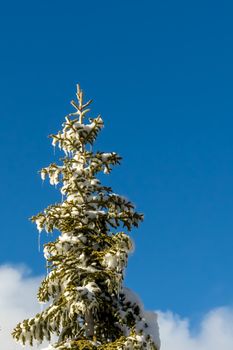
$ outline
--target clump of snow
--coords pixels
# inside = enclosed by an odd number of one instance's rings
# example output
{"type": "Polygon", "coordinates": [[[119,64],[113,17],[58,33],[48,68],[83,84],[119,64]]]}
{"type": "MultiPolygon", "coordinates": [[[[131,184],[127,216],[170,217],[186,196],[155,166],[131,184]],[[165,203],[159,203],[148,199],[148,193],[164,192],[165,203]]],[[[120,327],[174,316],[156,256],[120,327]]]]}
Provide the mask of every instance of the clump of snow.
{"type": "Polygon", "coordinates": [[[117,267],[118,261],[117,256],[110,253],[107,253],[104,257],[104,261],[106,266],[110,269],[115,269],[117,267]]]}
{"type": "Polygon", "coordinates": [[[35,221],[37,228],[37,229],[40,233],[43,229],[44,225],[44,218],[42,217],[38,217],[35,221]]]}
{"type": "Polygon", "coordinates": [[[82,287],[78,287],[76,288],[80,295],[85,296],[88,300],[93,301],[91,300],[95,299],[95,293],[100,291],[99,287],[97,286],[95,282],[90,282],[88,283],[82,287]]]}
{"type": "Polygon", "coordinates": [[[44,350],[57,350],[51,345],[48,346],[48,347],[41,349],[44,350]]]}

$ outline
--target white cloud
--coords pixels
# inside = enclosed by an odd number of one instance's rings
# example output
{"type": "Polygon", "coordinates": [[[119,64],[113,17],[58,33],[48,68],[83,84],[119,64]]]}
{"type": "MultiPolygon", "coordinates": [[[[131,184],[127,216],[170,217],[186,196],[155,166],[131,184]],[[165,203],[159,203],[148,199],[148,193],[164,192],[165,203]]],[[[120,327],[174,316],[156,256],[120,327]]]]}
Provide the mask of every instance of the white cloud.
{"type": "Polygon", "coordinates": [[[39,285],[41,278],[37,277],[30,277],[29,272],[24,266],[15,268],[11,266],[4,265],[0,267],[0,348],[3,350],[15,350],[22,349],[22,346],[18,345],[12,340],[11,333],[16,324],[26,318],[32,316],[40,311],[40,307],[36,300],[37,289],[39,285]]]}
{"type": "MultiPolygon", "coordinates": [[[[183,319],[171,312],[158,312],[159,316],[160,334],[162,345],[161,350],[231,350],[233,349],[233,309],[225,307],[221,307],[211,311],[205,315],[200,324],[198,333],[192,334],[188,319],[183,319]]],[[[10,335],[12,329],[17,323],[25,318],[30,317],[41,310],[36,300],[37,291],[41,278],[39,277],[31,277],[25,267],[14,267],[5,265],[0,267],[0,347],[4,350],[15,350],[24,349],[19,345],[15,344],[10,335]]]]}
{"type": "Polygon", "coordinates": [[[222,308],[217,308],[207,313],[202,320],[199,326],[199,331],[193,335],[190,330],[189,319],[181,319],[179,316],[175,315],[171,312],[163,313],[159,312],[160,336],[162,343],[161,350],[217,350],[221,349],[228,350],[233,350],[233,309],[226,307],[220,307],[222,308]]]}

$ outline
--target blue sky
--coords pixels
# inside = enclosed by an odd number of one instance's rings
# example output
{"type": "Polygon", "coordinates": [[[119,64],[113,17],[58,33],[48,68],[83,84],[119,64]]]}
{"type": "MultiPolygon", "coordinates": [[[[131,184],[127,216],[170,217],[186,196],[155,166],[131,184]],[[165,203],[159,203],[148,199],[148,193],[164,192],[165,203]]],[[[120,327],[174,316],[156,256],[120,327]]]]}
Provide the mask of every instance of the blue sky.
{"type": "Polygon", "coordinates": [[[72,110],[69,101],[74,98],[76,82],[80,82],[88,98],[94,98],[93,114],[101,113],[106,126],[98,140],[97,148],[104,151],[118,151],[123,158],[122,166],[118,167],[106,181],[114,190],[129,197],[145,215],[145,220],[140,229],[132,234],[136,243],[136,250],[129,263],[126,279],[128,285],[140,294],[147,308],[165,310],[169,309],[195,320],[212,308],[233,304],[232,266],[233,228],[233,141],[232,137],[233,115],[233,31],[232,16],[233,6],[230,1],[136,1],[59,1],[13,2],[1,4],[0,19],[0,68],[1,124],[0,132],[1,160],[1,245],[0,264],[25,264],[31,268],[33,276],[45,273],[43,254],[37,251],[37,230],[27,219],[58,199],[57,192],[46,184],[42,185],[37,170],[56,160],[47,135],[59,130],[64,116],[72,110]]]}

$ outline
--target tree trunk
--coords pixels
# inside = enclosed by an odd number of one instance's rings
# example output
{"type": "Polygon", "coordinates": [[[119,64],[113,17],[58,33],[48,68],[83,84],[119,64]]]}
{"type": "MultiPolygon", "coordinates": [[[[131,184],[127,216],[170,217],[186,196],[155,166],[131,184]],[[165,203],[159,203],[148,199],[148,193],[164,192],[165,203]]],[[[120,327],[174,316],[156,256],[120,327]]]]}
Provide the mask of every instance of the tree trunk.
{"type": "Polygon", "coordinates": [[[94,335],[94,321],[93,316],[91,312],[91,311],[88,310],[86,314],[85,315],[85,329],[86,337],[89,339],[93,339],[94,335]]]}

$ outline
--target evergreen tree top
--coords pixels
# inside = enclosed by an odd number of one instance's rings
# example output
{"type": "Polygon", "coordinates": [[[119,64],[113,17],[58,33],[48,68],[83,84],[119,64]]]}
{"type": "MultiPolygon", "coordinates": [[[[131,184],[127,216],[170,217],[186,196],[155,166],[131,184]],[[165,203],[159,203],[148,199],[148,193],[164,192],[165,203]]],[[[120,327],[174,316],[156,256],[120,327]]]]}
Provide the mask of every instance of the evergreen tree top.
{"type": "Polygon", "coordinates": [[[116,152],[106,153],[92,151],[92,146],[103,126],[102,116],[88,119],[89,107],[92,101],[83,102],[83,93],[78,84],[76,93],[77,101],[70,101],[75,111],[66,116],[61,130],[56,134],[51,135],[53,146],[57,146],[65,153],[60,164],[53,163],[39,171],[43,180],[49,178],[50,184],[57,186],[63,197],[63,201],[51,205],[31,219],[36,223],[39,232],[43,230],[50,232],[57,230],[61,233],[56,240],[44,245],[44,255],[47,262],[48,273],[42,282],[38,292],[38,300],[42,303],[47,303],[46,308],[39,314],[32,318],[19,323],[13,332],[13,337],[24,345],[27,341],[32,347],[34,339],[40,343],[44,340],[50,341],[53,334],[57,336],[57,342],[46,349],[71,349],[75,350],[82,349],[139,349],[158,350],[159,344],[156,319],[149,322],[146,318],[143,307],[131,291],[123,287],[124,270],[127,264],[128,255],[132,248],[132,243],[128,235],[121,230],[125,229],[129,231],[138,225],[144,216],[136,212],[133,204],[125,198],[113,192],[111,188],[103,185],[97,176],[100,171],[106,174],[111,173],[112,167],[120,163],[121,157],[116,152]]]}
{"type": "Polygon", "coordinates": [[[51,206],[44,211],[31,219],[36,222],[39,230],[45,229],[48,232],[52,232],[55,228],[62,232],[79,229],[95,229],[100,230],[105,233],[109,232],[110,228],[118,228],[121,224],[129,230],[134,226],[138,226],[139,222],[143,219],[143,215],[135,212],[133,204],[123,197],[112,192],[111,188],[102,185],[96,176],[100,171],[109,174],[113,166],[120,163],[121,157],[115,152],[108,153],[98,152],[94,152],[90,150],[90,145],[92,146],[104,124],[100,115],[95,118],[89,118],[89,123],[84,121],[90,109],[88,108],[92,101],[83,104],[83,93],[78,84],[77,89],[77,97],[78,103],[71,101],[71,105],[75,107],[76,111],[66,116],[63,125],[63,129],[56,134],[51,135],[53,147],[58,145],[60,149],[64,151],[66,157],[62,159],[62,165],[58,165],[53,163],[41,170],[41,176],[43,180],[48,176],[52,185],[60,185],[60,192],[67,198],[62,203],[51,206]],[[67,220],[68,215],[70,220],[67,220]]]}

